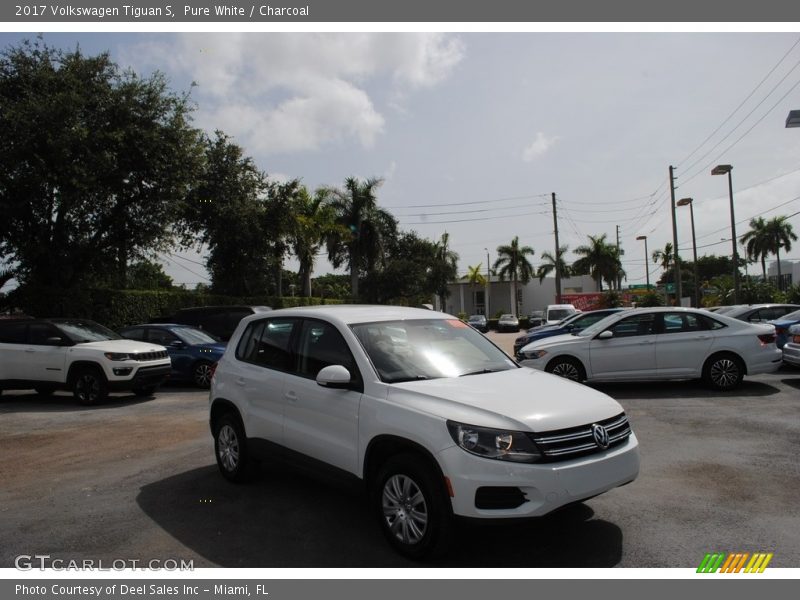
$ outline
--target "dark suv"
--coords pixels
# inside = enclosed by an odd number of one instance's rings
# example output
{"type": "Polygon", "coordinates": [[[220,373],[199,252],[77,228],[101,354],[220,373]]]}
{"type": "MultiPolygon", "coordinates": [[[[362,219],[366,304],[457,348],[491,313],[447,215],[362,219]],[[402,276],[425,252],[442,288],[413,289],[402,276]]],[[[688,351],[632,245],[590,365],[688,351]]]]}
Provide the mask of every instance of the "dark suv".
{"type": "Polygon", "coordinates": [[[266,306],[205,306],[180,309],[174,315],[155,319],[151,323],[168,323],[190,325],[209,332],[224,341],[228,341],[232,335],[240,321],[245,317],[258,313],[266,312],[273,309],[266,306]]]}

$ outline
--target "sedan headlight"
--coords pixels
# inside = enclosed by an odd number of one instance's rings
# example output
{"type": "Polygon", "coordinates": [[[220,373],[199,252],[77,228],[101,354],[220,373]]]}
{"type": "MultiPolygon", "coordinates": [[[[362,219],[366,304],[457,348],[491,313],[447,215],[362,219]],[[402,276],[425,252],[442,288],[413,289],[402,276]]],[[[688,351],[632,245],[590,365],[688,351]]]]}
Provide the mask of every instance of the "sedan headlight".
{"type": "Polygon", "coordinates": [[[521,352],[522,357],[525,359],[539,359],[543,357],[547,354],[547,350],[535,350],[525,351],[524,348],[521,352]]]}
{"type": "Polygon", "coordinates": [[[129,353],[108,352],[104,354],[106,358],[112,361],[121,361],[130,360],[131,358],[129,353]]]}
{"type": "Polygon", "coordinates": [[[541,453],[530,439],[524,432],[510,431],[474,426],[451,421],[447,421],[447,426],[450,434],[455,443],[469,453],[486,458],[524,463],[531,463],[538,462],[542,457],[541,453]]]}

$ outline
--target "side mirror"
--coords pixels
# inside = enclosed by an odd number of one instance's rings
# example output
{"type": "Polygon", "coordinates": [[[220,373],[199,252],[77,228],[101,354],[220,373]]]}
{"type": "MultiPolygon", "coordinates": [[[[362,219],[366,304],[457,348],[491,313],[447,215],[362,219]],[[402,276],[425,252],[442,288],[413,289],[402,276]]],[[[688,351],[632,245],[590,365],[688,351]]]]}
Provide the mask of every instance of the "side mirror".
{"type": "Polygon", "coordinates": [[[46,340],[47,345],[58,346],[63,345],[63,338],[56,336],[51,336],[53,337],[48,337],[46,340]]]}
{"type": "Polygon", "coordinates": [[[170,347],[177,348],[182,348],[185,346],[184,342],[183,342],[179,340],[173,340],[169,345],[170,347]]]}
{"type": "Polygon", "coordinates": [[[350,387],[351,383],[351,374],[343,365],[330,365],[320,370],[316,378],[317,384],[323,387],[338,389],[346,389],[350,387]]]}
{"type": "Polygon", "coordinates": [[[613,338],[613,332],[610,330],[606,330],[602,332],[597,336],[597,339],[605,340],[613,338]]]}

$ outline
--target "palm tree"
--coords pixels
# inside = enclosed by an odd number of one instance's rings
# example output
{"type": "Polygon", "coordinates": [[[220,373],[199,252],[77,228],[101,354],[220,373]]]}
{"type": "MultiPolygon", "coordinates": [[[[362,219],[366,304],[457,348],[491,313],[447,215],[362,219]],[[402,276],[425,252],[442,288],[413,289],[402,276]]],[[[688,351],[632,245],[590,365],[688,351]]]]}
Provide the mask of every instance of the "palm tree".
{"type": "Polygon", "coordinates": [[[349,268],[351,281],[351,292],[354,298],[358,296],[359,273],[364,270],[368,273],[373,271],[377,262],[381,259],[387,239],[396,235],[397,223],[392,215],[378,207],[375,192],[384,180],[377,178],[372,178],[362,181],[354,177],[347,178],[343,190],[328,190],[329,196],[328,204],[334,212],[336,222],[342,227],[328,235],[327,244],[329,259],[336,269],[346,262],[349,268]]]}
{"type": "Polygon", "coordinates": [[[431,268],[436,287],[436,293],[440,301],[441,310],[444,310],[446,298],[449,294],[448,283],[456,279],[457,271],[457,262],[460,256],[448,247],[449,241],[449,234],[445,232],[439,241],[434,243],[435,255],[434,259],[435,263],[431,268]]]}
{"type": "Polygon", "coordinates": [[[761,217],[751,219],[749,224],[750,230],[740,237],[740,242],[745,246],[747,257],[754,261],[759,260],[761,263],[763,280],[767,282],[766,259],[771,252],[771,246],[766,221],[761,217]]]}
{"type": "Polygon", "coordinates": [[[652,258],[655,263],[658,263],[665,273],[668,273],[672,266],[674,258],[673,255],[673,245],[671,242],[667,242],[663,250],[655,250],[652,254],[652,258]]]}
{"type": "Polygon", "coordinates": [[[292,238],[292,249],[299,262],[298,277],[302,287],[301,296],[311,297],[311,277],[316,256],[325,240],[334,233],[339,226],[335,224],[333,211],[330,205],[326,203],[326,190],[320,188],[312,197],[304,186],[297,193],[293,207],[296,220],[296,226],[292,238]]]}
{"type": "Polygon", "coordinates": [[[481,271],[482,267],[481,263],[474,266],[468,266],[468,269],[466,277],[467,282],[471,285],[471,293],[473,300],[473,307],[475,303],[475,286],[478,285],[485,286],[487,282],[487,278],[483,276],[481,271]]]}
{"type": "Polygon", "coordinates": [[[767,222],[765,228],[769,241],[769,250],[776,255],[778,282],[778,290],[782,289],[782,282],[780,258],[780,249],[784,248],[787,252],[791,251],[791,242],[798,239],[794,232],[791,224],[787,222],[787,218],[784,215],[779,217],[774,217],[767,222]]]}
{"type": "MultiPolygon", "coordinates": [[[[541,256],[542,262],[536,272],[536,276],[541,284],[545,277],[556,270],[556,258],[548,251],[544,251],[541,256]]],[[[562,278],[570,277],[571,273],[571,268],[562,257],[568,252],[568,246],[564,245],[559,247],[559,257],[558,262],[559,272],[562,278]]]]}
{"type": "Polygon", "coordinates": [[[599,291],[603,291],[602,281],[607,281],[612,286],[623,273],[620,258],[620,252],[617,247],[606,242],[606,233],[599,236],[588,236],[590,244],[577,247],[573,252],[581,257],[572,264],[572,274],[583,275],[590,275],[597,283],[599,291]]]}
{"type": "Polygon", "coordinates": [[[519,247],[519,236],[515,236],[512,240],[510,245],[497,246],[498,259],[494,263],[493,267],[502,281],[509,276],[513,282],[513,294],[514,300],[512,309],[515,316],[518,316],[517,284],[519,280],[524,285],[528,283],[534,275],[534,269],[526,257],[533,256],[535,252],[533,248],[528,246],[519,247]]]}

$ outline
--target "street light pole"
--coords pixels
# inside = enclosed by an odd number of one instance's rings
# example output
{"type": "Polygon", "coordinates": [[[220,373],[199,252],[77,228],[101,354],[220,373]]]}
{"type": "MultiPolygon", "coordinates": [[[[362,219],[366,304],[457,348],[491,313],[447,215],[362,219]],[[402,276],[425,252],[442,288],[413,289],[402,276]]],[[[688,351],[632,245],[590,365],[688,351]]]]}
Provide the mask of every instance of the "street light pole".
{"type": "Polygon", "coordinates": [[[644,241],[645,249],[645,256],[646,278],[647,290],[650,291],[650,286],[649,269],[647,240],[647,236],[644,235],[636,237],[636,241],[644,241]]]}
{"type": "Polygon", "coordinates": [[[740,293],[740,287],[738,265],[739,260],[738,255],[737,239],[735,225],[735,220],[731,170],[732,172],[732,165],[718,165],[711,170],[711,175],[722,175],[727,174],[728,178],[730,213],[732,241],[733,272],[734,280],[734,304],[737,304],[740,293]]]}
{"type": "Polygon", "coordinates": [[[698,277],[698,267],[697,250],[695,230],[695,224],[693,214],[693,198],[683,198],[677,202],[677,206],[683,206],[688,205],[690,208],[690,213],[692,237],[694,267],[695,299],[695,307],[699,309],[700,303],[700,296],[699,291],[700,289],[698,277]]]}

